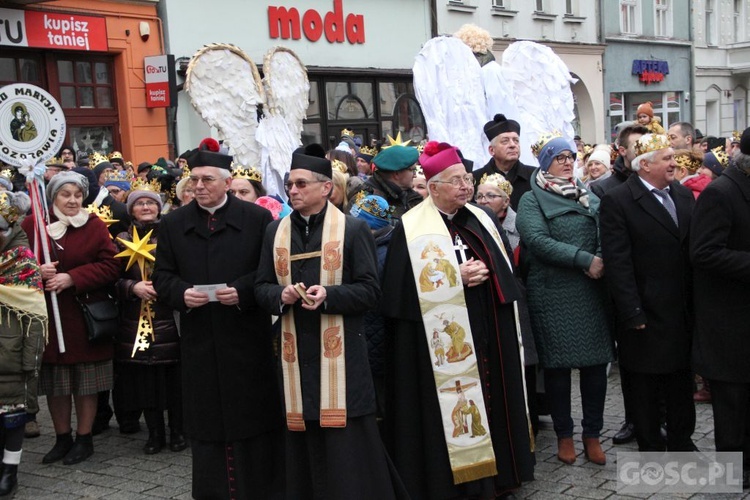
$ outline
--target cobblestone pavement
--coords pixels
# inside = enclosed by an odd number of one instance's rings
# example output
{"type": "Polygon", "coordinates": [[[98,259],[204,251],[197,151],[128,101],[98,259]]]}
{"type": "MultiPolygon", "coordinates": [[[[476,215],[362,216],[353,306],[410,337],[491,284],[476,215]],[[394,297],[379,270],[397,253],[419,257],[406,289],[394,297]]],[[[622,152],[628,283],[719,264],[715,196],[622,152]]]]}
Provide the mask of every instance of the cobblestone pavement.
{"type": "MultiPolygon", "coordinates": [[[[142,421],[142,432],[128,436],[120,434],[113,419],[113,428],[94,438],[95,453],[89,460],[74,466],[65,466],[61,464],[41,465],[41,459],[54,443],[54,433],[44,399],[40,398],[42,407],[38,417],[42,433],[39,438],[25,440],[23,457],[19,472],[19,488],[15,498],[40,500],[44,499],[57,500],[95,498],[130,500],[152,498],[190,499],[191,458],[189,450],[177,453],[167,450],[155,455],[145,456],[141,450],[148,435],[142,421]]],[[[602,445],[607,455],[607,466],[598,466],[590,463],[584,458],[580,435],[580,425],[576,427],[576,445],[579,455],[575,465],[564,465],[556,459],[556,440],[549,417],[542,417],[541,430],[537,439],[537,452],[536,481],[527,484],[516,494],[520,498],[530,498],[535,500],[556,499],[616,499],[625,497],[616,493],[616,452],[621,451],[638,451],[635,443],[614,447],[610,440],[620,427],[624,416],[617,368],[610,372],[604,419],[602,445]]],[[[714,451],[711,405],[697,405],[697,422],[694,441],[701,450],[714,451]]],[[[581,417],[580,397],[573,396],[574,421],[579,425],[581,417]]],[[[745,495],[715,495],[710,498],[750,498],[746,490],[745,495]]],[[[670,497],[655,495],[643,495],[637,498],[661,499],[670,497]]],[[[674,498],[701,499],[700,495],[682,495],[674,498]]],[[[572,385],[577,393],[577,379],[572,385]]]]}

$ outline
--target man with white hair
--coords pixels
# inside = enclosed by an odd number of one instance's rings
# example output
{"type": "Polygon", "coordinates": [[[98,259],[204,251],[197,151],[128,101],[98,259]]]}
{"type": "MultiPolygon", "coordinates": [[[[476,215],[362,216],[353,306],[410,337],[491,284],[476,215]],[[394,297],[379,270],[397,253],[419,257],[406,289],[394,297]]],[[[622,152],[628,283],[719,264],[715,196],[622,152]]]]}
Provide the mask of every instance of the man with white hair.
{"type": "Polygon", "coordinates": [[[695,409],[692,400],[690,298],[691,275],[688,254],[688,235],[694,201],[692,193],[673,178],[677,165],[668,139],[665,135],[645,134],[634,144],[635,157],[631,163],[633,174],[623,183],[607,192],[601,203],[600,228],[607,283],[616,308],[618,353],[620,365],[628,372],[629,382],[624,395],[639,403],[631,407],[631,414],[640,451],[662,451],[666,447],[660,436],[660,400],[666,401],[666,422],[669,430],[666,445],[668,451],[689,451],[695,448],[691,438],[695,425],[695,409]]]}

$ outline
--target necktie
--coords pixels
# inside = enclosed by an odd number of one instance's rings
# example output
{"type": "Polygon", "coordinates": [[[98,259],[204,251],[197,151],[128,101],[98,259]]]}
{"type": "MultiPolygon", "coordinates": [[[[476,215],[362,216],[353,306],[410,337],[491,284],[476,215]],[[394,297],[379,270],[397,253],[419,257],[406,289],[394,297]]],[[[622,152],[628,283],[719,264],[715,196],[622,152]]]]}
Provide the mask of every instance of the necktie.
{"type": "Polygon", "coordinates": [[[676,208],[674,203],[670,196],[668,191],[666,190],[653,189],[652,191],[662,199],[664,208],[666,209],[674,222],[676,226],[679,226],[676,212],[676,208]]]}

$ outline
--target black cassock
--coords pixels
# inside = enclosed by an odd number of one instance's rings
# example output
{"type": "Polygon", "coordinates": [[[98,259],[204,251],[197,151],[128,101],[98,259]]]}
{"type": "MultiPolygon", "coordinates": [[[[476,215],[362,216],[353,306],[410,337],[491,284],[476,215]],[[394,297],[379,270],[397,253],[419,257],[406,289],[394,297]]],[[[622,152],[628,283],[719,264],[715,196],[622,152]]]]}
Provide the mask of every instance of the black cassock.
{"type": "Polygon", "coordinates": [[[513,302],[520,294],[511,270],[488,232],[468,209],[462,207],[451,221],[443,217],[454,241],[457,233],[466,247],[466,258],[481,259],[491,271],[490,278],[482,285],[464,289],[492,440],[498,471],[496,476],[454,486],[443,429],[430,356],[403,227],[396,228],[389,248],[382,287],[383,297],[381,308],[387,322],[387,363],[386,442],[391,457],[412,499],[493,498],[520,486],[521,482],[533,480],[534,457],[530,449],[529,429],[525,409],[521,364],[514,317],[513,302]]]}

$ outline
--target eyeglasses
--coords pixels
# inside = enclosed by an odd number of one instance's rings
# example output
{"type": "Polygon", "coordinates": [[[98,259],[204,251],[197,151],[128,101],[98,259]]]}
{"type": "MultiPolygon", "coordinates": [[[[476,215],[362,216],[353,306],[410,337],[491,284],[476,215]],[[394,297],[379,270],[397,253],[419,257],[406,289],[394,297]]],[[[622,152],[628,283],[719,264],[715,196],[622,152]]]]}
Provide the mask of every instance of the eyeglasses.
{"type": "Polygon", "coordinates": [[[491,201],[497,198],[504,198],[504,196],[503,195],[491,194],[487,193],[489,194],[479,194],[476,196],[476,200],[479,201],[485,200],[491,201]]]}
{"type": "Polygon", "coordinates": [[[197,185],[200,181],[201,182],[205,185],[210,184],[216,181],[217,179],[216,177],[210,176],[205,176],[201,177],[195,176],[190,176],[189,178],[190,182],[191,182],[197,185]]]}
{"type": "Polygon", "coordinates": [[[143,208],[144,207],[153,207],[158,206],[158,202],[151,200],[143,200],[145,201],[140,201],[133,204],[133,207],[143,208]]]}
{"type": "Polygon", "coordinates": [[[554,158],[558,164],[563,165],[567,162],[574,163],[575,159],[575,156],[571,155],[561,154],[554,157],[554,158]]]}
{"type": "Polygon", "coordinates": [[[450,184],[454,187],[459,187],[462,185],[473,186],[474,179],[471,174],[467,174],[459,177],[453,177],[446,181],[435,180],[434,182],[439,183],[450,184]]]}
{"type": "Polygon", "coordinates": [[[320,180],[310,180],[300,179],[302,180],[291,181],[285,182],[285,191],[289,191],[296,186],[298,190],[302,190],[306,188],[310,184],[324,182],[320,180]]]}

